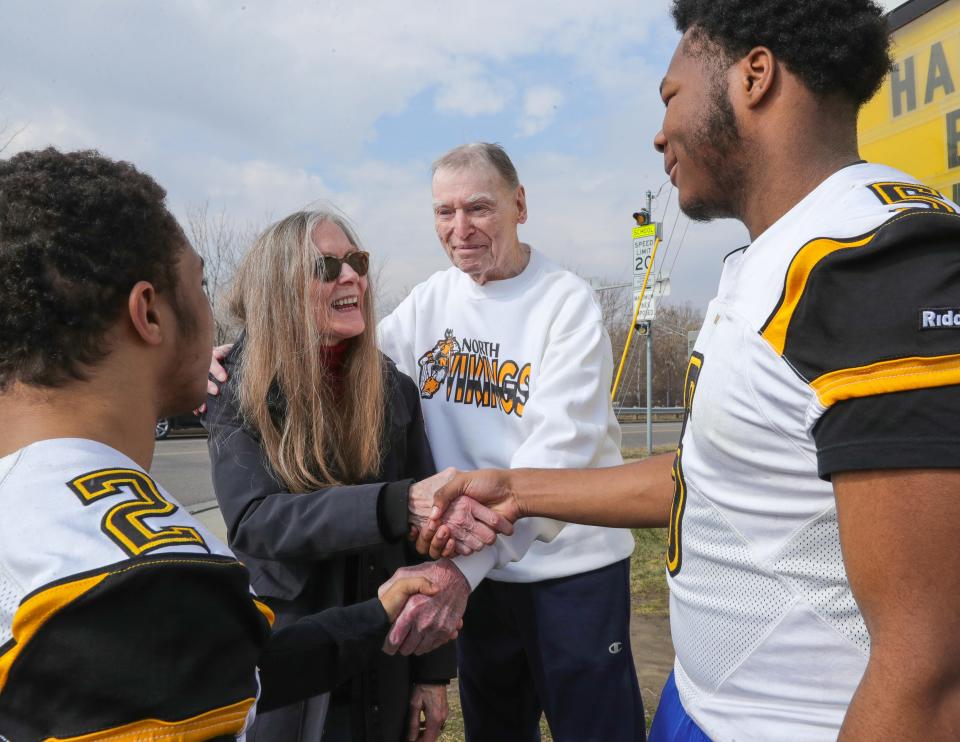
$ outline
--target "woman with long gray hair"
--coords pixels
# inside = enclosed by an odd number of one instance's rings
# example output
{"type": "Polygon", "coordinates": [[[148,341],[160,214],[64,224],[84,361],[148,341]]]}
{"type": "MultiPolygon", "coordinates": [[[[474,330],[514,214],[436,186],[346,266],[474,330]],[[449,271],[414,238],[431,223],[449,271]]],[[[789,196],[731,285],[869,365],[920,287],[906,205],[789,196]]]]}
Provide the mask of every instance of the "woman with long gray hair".
{"type": "MultiPolygon", "coordinates": [[[[368,257],[348,221],[331,209],[296,212],[265,229],[244,257],[231,292],[229,308],[243,329],[240,338],[224,361],[229,377],[218,396],[209,396],[206,419],[215,490],[227,526],[230,546],[249,568],[254,589],[276,613],[278,627],[326,607],[350,604],[371,598],[396,569],[419,559],[407,543],[417,502],[432,503],[430,477],[435,471],[424,431],[416,386],[377,351],[368,257]]],[[[418,736],[422,712],[427,727],[438,728],[447,716],[446,683],[456,673],[453,644],[419,657],[389,656],[378,651],[383,636],[370,636],[366,642],[364,667],[330,694],[259,716],[248,739],[253,742],[353,740],[393,742],[418,736]]]]}

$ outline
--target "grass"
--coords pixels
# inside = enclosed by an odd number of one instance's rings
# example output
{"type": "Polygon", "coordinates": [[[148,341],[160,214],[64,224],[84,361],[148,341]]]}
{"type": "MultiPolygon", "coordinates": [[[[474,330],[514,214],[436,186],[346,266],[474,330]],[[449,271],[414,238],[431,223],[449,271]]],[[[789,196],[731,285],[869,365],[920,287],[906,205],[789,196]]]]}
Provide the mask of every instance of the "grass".
{"type": "Polygon", "coordinates": [[[664,558],[667,542],[667,529],[633,529],[636,547],[631,558],[631,594],[634,614],[654,616],[668,616],[669,593],[664,574],[664,558]]]}
{"type": "MultiPolygon", "coordinates": [[[[457,685],[455,679],[451,684],[448,696],[449,704],[449,714],[444,731],[439,736],[439,742],[461,742],[465,739],[464,726],[457,685]]],[[[540,726],[541,742],[554,742],[545,718],[541,717],[540,726]]]]}
{"type": "MultiPolygon", "coordinates": [[[[668,591],[664,575],[664,557],[667,536],[666,529],[633,529],[636,547],[631,558],[631,594],[634,615],[655,616],[668,616],[668,591]]],[[[460,742],[465,739],[462,714],[456,680],[451,683],[449,697],[450,711],[445,730],[439,737],[440,742],[460,742]]],[[[541,718],[540,728],[542,742],[553,742],[545,719],[541,718]]],[[[652,709],[647,709],[648,727],[652,718],[652,709]]]]}
{"type": "MultiPolygon", "coordinates": [[[[622,456],[625,461],[630,461],[647,457],[647,450],[645,446],[643,447],[625,447],[621,449],[622,456]]],[[[676,445],[662,445],[655,446],[653,451],[654,455],[665,453],[673,453],[676,449],[676,445]]]]}

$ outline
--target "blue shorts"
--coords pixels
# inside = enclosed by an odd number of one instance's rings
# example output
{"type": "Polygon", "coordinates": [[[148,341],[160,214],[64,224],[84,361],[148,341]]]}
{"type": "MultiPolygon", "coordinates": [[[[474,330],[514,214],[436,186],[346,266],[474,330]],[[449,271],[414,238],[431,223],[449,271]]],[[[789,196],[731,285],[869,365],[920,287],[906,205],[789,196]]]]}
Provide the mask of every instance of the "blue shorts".
{"type": "Polygon", "coordinates": [[[709,737],[701,730],[685,711],[680,700],[673,672],[671,672],[664,686],[660,700],[648,738],[648,742],[711,742],[709,737]]]}

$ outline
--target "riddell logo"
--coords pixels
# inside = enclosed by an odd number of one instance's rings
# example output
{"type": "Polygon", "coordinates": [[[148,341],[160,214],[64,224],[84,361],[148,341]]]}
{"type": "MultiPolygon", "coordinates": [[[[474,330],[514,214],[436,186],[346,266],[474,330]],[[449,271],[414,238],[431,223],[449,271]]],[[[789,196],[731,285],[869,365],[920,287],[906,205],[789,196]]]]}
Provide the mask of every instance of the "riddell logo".
{"type": "Polygon", "coordinates": [[[941,329],[960,329],[960,308],[940,308],[936,309],[924,309],[920,310],[920,330],[941,329]]]}

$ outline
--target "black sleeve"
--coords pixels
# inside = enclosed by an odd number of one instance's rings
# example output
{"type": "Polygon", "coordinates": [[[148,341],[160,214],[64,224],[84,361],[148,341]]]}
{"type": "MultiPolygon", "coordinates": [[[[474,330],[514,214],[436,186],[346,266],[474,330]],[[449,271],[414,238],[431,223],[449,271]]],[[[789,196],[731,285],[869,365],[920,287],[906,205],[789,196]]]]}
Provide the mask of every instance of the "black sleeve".
{"type": "Polygon", "coordinates": [[[872,232],[847,240],[816,239],[802,248],[792,262],[781,302],[761,332],[803,380],[809,383],[824,411],[813,427],[820,477],[844,470],[958,467],[960,446],[960,323],[960,216],[943,210],[910,209],[897,214],[872,232]]]}
{"type": "Polygon", "coordinates": [[[431,652],[418,656],[410,656],[411,666],[411,675],[414,683],[423,684],[446,684],[457,675],[457,664],[456,641],[452,641],[431,652]]]}
{"type": "Polygon", "coordinates": [[[923,468],[955,468],[960,466],[960,385],[899,392],[841,401],[829,408],[814,427],[813,434],[817,446],[819,475],[826,480],[835,472],[880,469],[923,468]]]}
{"type": "Polygon", "coordinates": [[[368,660],[381,649],[390,626],[388,617],[379,599],[373,599],[350,606],[333,608],[303,618],[291,625],[275,631],[264,649],[259,662],[261,693],[257,707],[259,712],[265,712],[332,689],[368,665],[368,660]]]}
{"type": "Polygon", "coordinates": [[[382,490],[379,498],[377,510],[379,527],[387,543],[395,543],[407,535],[410,525],[410,518],[408,509],[409,495],[409,490],[414,480],[406,479],[386,484],[382,490]]]}
{"type": "MultiPolygon", "coordinates": [[[[230,545],[245,554],[264,559],[320,560],[335,555],[370,548],[395,538],[393,531],[385,534],[381,527],[384,516],[380,512],[384,483],[334,486],[307,493],[290,493],[269,469],[258,441],[241,423],[236,395],[235,365],[230,356],[225,365],[230,376],[217,396],[208,396],[204,423],[209,433],[208,442],[214,488],[227,528],[230,545]]],[[[405,490],[394,490],[394,496],[403,497],[403,513],[406,509],[405,490]]],[[[389,512],[396,514],[401,509],[395,508],[389,512]]]]}
{"type": "Polygon", "coordinates": [[[238,731],[243,722],[236,710],[252,705],[256,696],[255,666],[270,633],[268,620],[250,595],[248,571],[233,558],[180,553],[136,558],[45,586],[25,598],[17,609],[18,638],[0,646],[0,664],[9,668],[4,683],[0,676],[0,737],[7,734],[11,740],[121,736],[133,724],[141,724],[144,734],[188,735],[201,714],[223,732],[238,731]]]}
{"type": "MultiPolygon", "coordinates": [[[[420,404],[419,391],[415,383],[407,376],[398,371],[400,392],[410,415],[410,423],[407,430],[405,474],[417,480],[423,479],[437,472],[426,433],[420,404]]],[[[412,678],[415,683],[430,684],[447,684],[457,673],[456,642],[450,642],[435,650],[420,656],[410,657],[412,678]]],[[[421,563],[429,560],[417,553],[408,543],[408,563],[421,563]]]]}

